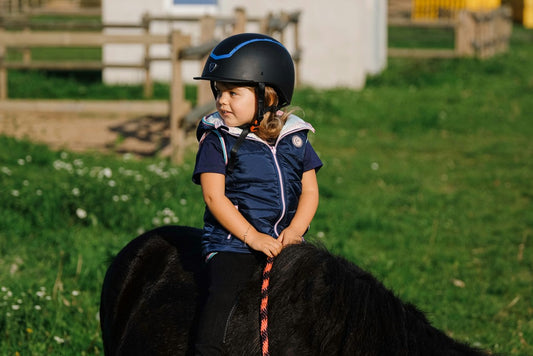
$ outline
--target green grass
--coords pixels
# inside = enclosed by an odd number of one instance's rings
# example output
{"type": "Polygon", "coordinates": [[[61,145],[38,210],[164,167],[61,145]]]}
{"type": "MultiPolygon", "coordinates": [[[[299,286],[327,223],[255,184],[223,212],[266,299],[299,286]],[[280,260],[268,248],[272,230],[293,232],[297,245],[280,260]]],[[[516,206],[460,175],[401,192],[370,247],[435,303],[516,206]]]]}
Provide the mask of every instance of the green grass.
{"type": "MultiPolygon", "coordinates": [[[[385,73],[369,79],[364,90],[358,91],[344,89],[322,90],[299,88],[293,100],[318,131],[311,139],[325,164],[318,176],[322,200],[308,236],[373,273],[403,299],[425,310],[433,324],[456,338],[505,355],[533,355],[533,204],[533,124],[531,120],[533,84],[533,31],[515,27],[510,52],[484,61],[472,59],[436,60],[390,59],[385,73]]],[[[141,231],[166,223],[201,226],[203,207],[200,191],[190,178],[194,162],[194,147],[189,151],[184,166],[176,167],[163,160],[51,151],[45,147],[0,136],[0,355],[56,354],[75,355],[103,354],[97,316],[100,288],[107,265],[114,254],[141,231]]]]}
{"type": "Polygon", "coordinates": [[[450,28],[422,28],[393,26],[389,26],[388,31],[388,41],[389,47],[410,48],[446,48],[450,49],[454,48],[454,30],[450,28]]]}

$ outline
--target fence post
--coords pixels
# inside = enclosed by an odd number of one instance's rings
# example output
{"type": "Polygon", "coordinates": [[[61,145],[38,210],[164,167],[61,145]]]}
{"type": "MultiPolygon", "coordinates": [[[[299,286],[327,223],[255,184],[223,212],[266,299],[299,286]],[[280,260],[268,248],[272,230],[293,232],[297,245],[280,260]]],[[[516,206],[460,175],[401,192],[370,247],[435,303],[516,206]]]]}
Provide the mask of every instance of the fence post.
{"type": "Polygon", "coordinates": [[[512,31],[512,10],[507,4],[497,9],[496,25],[497,41],[498,43],[497,48],[497,52],[500,53],[507,52],[509,48],[509,41],[512,31]]]}
{"type": "MultiPolygon", "coordinates": [[[[25,64],[29,64],[31,61],[31,49],[29,48],[23,48],[23,63],[25,64]]],[[[30,33],[31,31],[28,23],[26,27],[22,30],[26,33],[30,33]]]]}
{"type": "MultiPolygon", "coordinates": [[[[4,67],[5,56],[7,52],[4,44],[0,43],[0,100],[6,100],[7,98],[7,70],[5,66],[4,67]]],[[[5,31],[4,29],[0,28],[0,38],[4,35],[5,31]]]]}
{"type": "Polygon", "coordinates": [[[246,22],[246,14],[245,9],[241,7],[237,7],[234,11],[235,20],[232,33],[233,35],[245,32],[246,22]]]}
{"type": "Polygon", "coordinates": [[[279,38],[281,43],[286,43],[285,40],[285,32],[289,22],[290,24],[290,19],[288,13],[287,13],[284,11],[282,11],[279,16],[279,19],[282,25],[280,29],[279,30],[279,34],[280,38],[279,38]]]}
{"type": "Polygon", "coordinates": [[[295,63],[295,71],[296,73],[295,84],[297,87],[300,83],[300,68],[301,50],[299,38],[300,38],[299,31],[299,18],[300,14],[299,12],[295,14],[294,15],[293,20],[294,42],[294,47],[295,51],[293,59],[295,63]]]}
{"type": "MultiPolygon", "coordinates": [[[[214,39],[214,35],[216,26],[216,19],[212,16],[206,15],[200,19],[201,34],[200,35],[200,43],[205,43],[209,42],[214,39]]],[[[203,81],[199,81],[197,88],[197,101],[196,105],[200,106],[209,102],[213,99],[213,93],[212,93],[209,81],[205,81],[201,80],[203,81]]],[[[202,66],[207,61],[209,54],[206,55],[201,61],[202,66]]]]}
{"type": "Polygon", "coordinates": [[[267,35],[271,36],[272,34],[270,23],[272,19],[273,16],[271,12],[265,16],[265,17],[260,20],[260,32],[267,35]]]}
{"type": "Polygon", "coordinates": [[[477,56],[483,59],[491,56],[493,51],[492,50],[493,46],[492,42],[494,38],[492,29],[493,19],[492,12],[479,11],[474,13],[474,18],[476,22],[476,37],[475,42],[477,45],[477,56]]]}
{"type": "Polygon", "coordinates": [[[474,46],[475,24],[471,12],[465,10],[461,10],[458,15],[457,22],[455,28],[455,51],[456,55],[460,57],[465,56],[471,56],[475,55],[474,46]]]}
{"type": "Polygon", "coordinates": [[[171,66],[172,70],[170,94],[170,137],[171,159],[173,163],[179,164],[183,162],[183,157],[185,145],[185,134],[182,123],[182,118],[189,109],[190,105],[185,98],[184,84],[182,78],[180,52],[182,49],[190,44],[190,36],[183,36],[179,30],[173,30],[170,36],[171,48],[171,66]]]}
{"type": "MultiPolygon", "coordinates": [[[[143,94],[145,98],[151,98],[153,95],[153,84],[151,76],[150,67],[151,62],[150,57],[150,44],[146,44],[144,47],[144,68],[145,74],[144,89],[143,94]]],[[[149,13],[145,12],[142,17],[142,26],[145,34],[148,35],[150,32],[150,17],[149,13]]]]}

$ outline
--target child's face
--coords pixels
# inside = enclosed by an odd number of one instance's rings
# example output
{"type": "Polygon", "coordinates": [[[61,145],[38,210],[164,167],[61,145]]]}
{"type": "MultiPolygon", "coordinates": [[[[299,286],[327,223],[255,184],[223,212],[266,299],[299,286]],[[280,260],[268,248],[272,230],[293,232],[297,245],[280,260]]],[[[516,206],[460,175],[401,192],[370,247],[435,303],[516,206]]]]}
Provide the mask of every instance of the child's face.
{"type": "Polygon", "coordinates": [[[233,127],[240,126],[251,122],[255,115],[256,109],[256,102],[255,93],[252,87],[238,86],[230,83],[216,82],[215,86],[217,90],[216,105],[217,110],[223,119],[226,125],[233,127]]]}

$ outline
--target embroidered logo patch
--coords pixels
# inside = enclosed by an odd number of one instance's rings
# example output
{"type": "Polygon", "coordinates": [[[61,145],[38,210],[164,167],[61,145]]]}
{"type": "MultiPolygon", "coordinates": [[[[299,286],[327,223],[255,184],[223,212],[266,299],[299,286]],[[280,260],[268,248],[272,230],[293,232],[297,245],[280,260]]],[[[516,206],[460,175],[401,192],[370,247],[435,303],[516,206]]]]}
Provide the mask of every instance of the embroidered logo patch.
{"type": "Polygon", "coordinates": [[[303,140],[298,136],[293,136],[292,141],[293,145],[298,148],[302,147],[303,145],[303,140]]]}

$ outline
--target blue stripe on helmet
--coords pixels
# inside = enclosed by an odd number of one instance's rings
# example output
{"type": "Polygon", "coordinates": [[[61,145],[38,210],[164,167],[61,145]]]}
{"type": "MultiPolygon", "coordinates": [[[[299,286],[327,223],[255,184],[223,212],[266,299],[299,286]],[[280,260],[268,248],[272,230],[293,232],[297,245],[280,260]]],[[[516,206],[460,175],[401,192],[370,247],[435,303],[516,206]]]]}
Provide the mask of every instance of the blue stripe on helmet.
{"type": "Polygon", "coordinates": [[[285,48],[282,44],[277,41],[270,39],[264,38],[260,38],[262,39],[254,39],[247,41],[244,42],[240,44],[234,48],[228,53],[227,54],[215,55],[214,53],[214,49],[209,56],[215,60],[224,59],[231,57],[236,52],[243,47],[251,43],[263,41],[266,42],[271,42],[279,45],[285,49],[285,48]]]}

